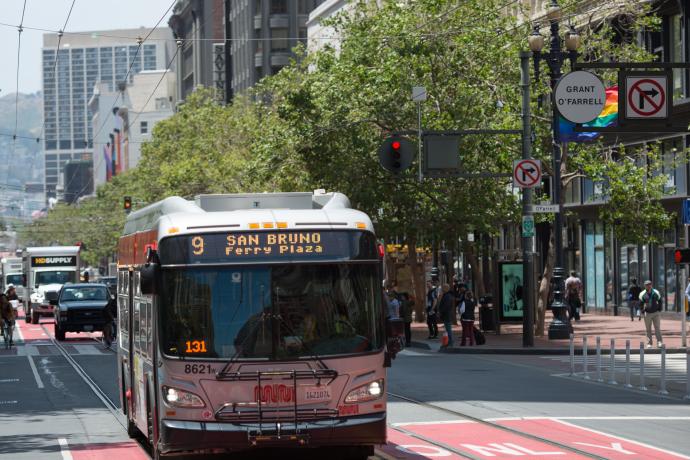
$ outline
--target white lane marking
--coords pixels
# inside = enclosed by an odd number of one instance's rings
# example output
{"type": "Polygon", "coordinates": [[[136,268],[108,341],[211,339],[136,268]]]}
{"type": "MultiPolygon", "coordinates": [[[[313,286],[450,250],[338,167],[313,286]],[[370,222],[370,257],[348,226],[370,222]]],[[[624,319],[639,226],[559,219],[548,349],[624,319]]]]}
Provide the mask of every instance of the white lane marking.
{"type": "Polygon", "coordinates": [[[39,374],[35,364],[31,355],[27,356],[27,357],[39,389],[45,388],[44,387],[44,385],[39,374]]]}
{"type": "Polygon", "coordinates": [[[690,460],[690,457],[684,455],[679,453],[668,450],[642,442],[631,440],[627,438],[600,431],[590,428],[584,427],[577,425],[555,418],[551,418],[552,420],[564,425],[578,429],[587,431],[603,436],[610,438],[617,439],[625,442],[630,443],[650,449],[665,453],[683,459],[690,460]]]}
{"type": "Polygon", "coordinates": [[[58,443],[59,443],[62,456],[62,460],[73,460],[72,454],[71,454],[67,440],[64,438],[58,438],[58,443]]]}
{"type": "Polygon", "coordinates": [[[651,420],[662,421],[666,420],[671,421],[685,421],[690,420],[690,416],[561,416],[557,417],[541,416],[526,416],[522,417],[509,417],[489,418],[483,419],[486,421],[508,421],[531,420],[549,419],[554,420],[644,420],[651,420]]]}
{"type": "Polygon", "coordinates": [[[19,324],[16,320],[15,322],[15,326],[14,330],[18,336],[18,337],[21,342],[25,342],[24,341],[23,335],[21,331],[21,327],[19,327],[19,324]]]}
{"type": "Polygon", "coordinates": [[[7,401],[0,401],[0,405],[15,404],[16,404],[19,402],[15,400],[9,400],[7,401]]]}
{"type": "Polygon", "coordinates": [[[452,455],[452,453],[444,449],[435,446],[429,445],[424,445],[409,444],[405,445],[399,445],[394,448],[406,454],[409,454],[417,456],[430,457],[448,457],[452,455]]]}
{"type": "Polygon", "coordinates": [[[16,378],[12,378],[10,379],[0,379],[0,383],[9,383],[18,382],[21,380],[16,378]]]}
{"type": "Polygon", "coordinates": [[[464,420],[459,419],[459,420],[434,421],[409,422],[404,422],[392,423],[388,425],[395,427],[402,427],[412,425],[442,425],[447,424],[470,423],[473,421],[469,420],[464,420]]]}

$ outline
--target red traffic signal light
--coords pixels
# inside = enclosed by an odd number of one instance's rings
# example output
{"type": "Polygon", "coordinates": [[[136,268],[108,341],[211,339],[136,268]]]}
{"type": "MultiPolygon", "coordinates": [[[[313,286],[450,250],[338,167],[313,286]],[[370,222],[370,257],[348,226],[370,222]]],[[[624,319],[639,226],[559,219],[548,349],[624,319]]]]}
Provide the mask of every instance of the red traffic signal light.
{"type": "Polygon", "coordinates": [[[129,212],[131,210],[132,206],[132,201],[130,196],[125,196],[123,206],[125,211],[129,212]]]}
{"type": "Polygon", "coordinates": [[[407,139],[394,135],[384,140],[383,144],[379,147],[379,161],[383,168],[391,172],[398,173],[408,169],[411,165],[414,154],[414,145],[407,139]]]}
{"type": "Polygon", "coordinates": [[[690,248],[677,248],[674,252],[674,260],[676,264],[686,264],[690,263],[690,248]]]}

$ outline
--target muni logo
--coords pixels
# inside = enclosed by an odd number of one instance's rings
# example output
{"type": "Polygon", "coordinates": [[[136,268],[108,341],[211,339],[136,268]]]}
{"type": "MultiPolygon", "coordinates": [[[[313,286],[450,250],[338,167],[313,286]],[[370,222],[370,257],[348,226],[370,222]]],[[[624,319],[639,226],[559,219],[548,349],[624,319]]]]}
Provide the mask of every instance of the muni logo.
{"type": "Polygon", "coordinates": [[[258,384],[254,388],[254,398],[258,403],[260,397],[262,403],[285,403],[294,402],[295,397],[295,388],[282,384],[270,384],[262,386],[260,391],[258,384]]]}

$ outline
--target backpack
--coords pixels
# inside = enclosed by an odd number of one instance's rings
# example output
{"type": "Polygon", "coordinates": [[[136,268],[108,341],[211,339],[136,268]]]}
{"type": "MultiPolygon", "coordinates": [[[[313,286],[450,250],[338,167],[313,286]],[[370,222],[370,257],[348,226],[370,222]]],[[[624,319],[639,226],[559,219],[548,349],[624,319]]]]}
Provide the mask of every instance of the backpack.
{"type": "Polygon", "coordinates": [[[480,330],[475,327],[474,326],[473,331],[476,345],[483,345],[487,342],[484,335],[480,330]]]}

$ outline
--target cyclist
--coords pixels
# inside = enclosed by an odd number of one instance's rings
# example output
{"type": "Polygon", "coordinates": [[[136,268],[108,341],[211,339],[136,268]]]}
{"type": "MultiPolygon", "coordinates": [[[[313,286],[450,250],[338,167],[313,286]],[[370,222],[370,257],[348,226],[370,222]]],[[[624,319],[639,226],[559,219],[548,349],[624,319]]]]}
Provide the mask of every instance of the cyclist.
{"type": "Polygon", "coordinates": [[[6,293],[8,300],[19,300],[19,298],[16,292],[16,287],[12,284],[8,284],[7,290],[6,293]]]}
{"type": "MultiPolygon", "coordinates": [[[[10,331],[13,331],[14,326],[15,322],[15,312],[6,294],[0,292],[0,321],[3,331],[5,327],[10,327],[10,331]]],[[[9,345],[11,346],[13,343],[13,338],[11,334],[10,336],[9,345]]]]}

